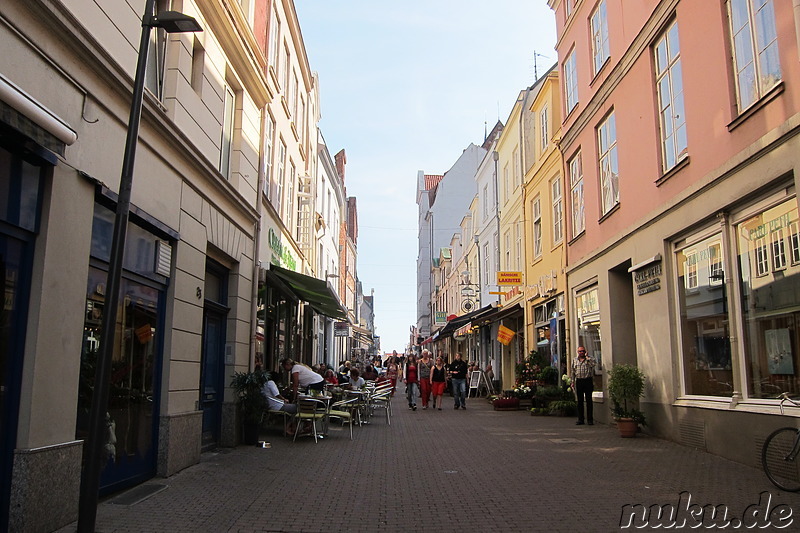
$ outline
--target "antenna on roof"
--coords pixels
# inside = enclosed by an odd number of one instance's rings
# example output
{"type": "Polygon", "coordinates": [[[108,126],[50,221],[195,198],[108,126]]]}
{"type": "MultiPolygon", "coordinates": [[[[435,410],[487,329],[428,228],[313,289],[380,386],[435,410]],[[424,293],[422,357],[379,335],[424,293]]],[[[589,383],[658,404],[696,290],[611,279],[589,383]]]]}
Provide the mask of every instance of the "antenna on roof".
{"type": "Polygon", "coordinates": [[[534,66],[534,78],[535,76],[534,82],[539,80],[538,79],[537,58],[537,57],[541,57],[547,59],[549,57],[538,53],[534,50],[533,56],[534,66]]]}
{"type": "Polygon", "coordinates": [[[484,125],[484,142],[485,144],[488,135],[487,130],[487,121],[485,116],[484,125]]]}

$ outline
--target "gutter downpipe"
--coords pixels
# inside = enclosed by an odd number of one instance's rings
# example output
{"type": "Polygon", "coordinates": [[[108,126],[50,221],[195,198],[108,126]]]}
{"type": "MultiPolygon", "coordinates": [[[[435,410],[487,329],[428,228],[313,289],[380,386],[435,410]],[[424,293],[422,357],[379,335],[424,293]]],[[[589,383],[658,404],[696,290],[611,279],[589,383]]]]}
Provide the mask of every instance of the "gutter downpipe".
{"type": "MultiPolygon", "coordinates": [[[[257,313],[258,303],[258,289],[259,285],[261,264],[259,259],[260,255],[261,233],[262,226],[264,183],[266,178],[265,173],[265,163],[264,159],[265,155],[263,150],[259,159],[258,174],[257,197],[257,218],[254,227],[254,239],[253,282],[251,296],[251,310],[250,314],[251,322],[251,326],[249,362],[249,368],[252,372],[255,368],[256,346],[256,339],[258,323],[257,313]]],[[[262,116],[260,132],[260,146],[264,148],[267,133],[266,125],[267,110],[265,106],[262,110],[262,116]]]]}
{"type": "MultiPolygon", "coordinates": [[[[496,149],[498,143],[495,141],[492,153],[492,158],[494,162],[494,177],[495,201],[496,237],[494,245],[495,247],[496,262],[495,266],[496,274],[496,279],[500,268],[500,261],[501,257],[500,250],[500,246],[501,238],[500,233],[501,227],[500,223],[499,200],[499,181],[498,168],[499,154],[496,149]]],[[[494,358],[498,368],[496,375],[500,375],[502,384],[503,367],[502,358],[502,348],[499,348],[499,353],[494,358]]],[[[491,337],[491,328],[490,333],[489,341],[494,353],[495,341],[491,337]]],[[[501,305],[499,294],[497,294],[497,308],[501,305]]],[[[497,292],[499,293],[499,285],[497,285],[497,292]]]]}

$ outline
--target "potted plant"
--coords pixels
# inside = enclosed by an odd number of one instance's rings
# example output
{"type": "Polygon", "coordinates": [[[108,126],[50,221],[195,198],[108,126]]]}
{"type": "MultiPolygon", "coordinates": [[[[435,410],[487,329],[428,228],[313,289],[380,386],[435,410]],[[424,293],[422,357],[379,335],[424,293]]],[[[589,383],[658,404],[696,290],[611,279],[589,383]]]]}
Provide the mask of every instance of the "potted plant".
{"type": "Polygon", "coordinates": [[[622,437],[634,437],[638,429],[639,424],[646,425],[644,414],[637,408],[638,400],[644,393],[645,375],[638,367],[626,364],[618,364],[609,370],[608,389],[610,398],[612,402],[612,412],[622,437]]]}
{"type": "Polygon", "coordinates": [[[270,378],[269,373],[258,370],[250,372],[235,372],[232,377],[231,385],[237,397],[237,403],[242,422],[244,444],[256,444],[258,440],[258,430],[262,415],[267,406],[266,400],[261,391],[263,386],[270,378]]]}
{"type": "Polygon", "coordinates": [[[556,400],[549,403],[548,408],[549,414],[560,416],[575,416],[577,412],[577,402],[572,399],[567,399],[563,400],[556,400]]]}

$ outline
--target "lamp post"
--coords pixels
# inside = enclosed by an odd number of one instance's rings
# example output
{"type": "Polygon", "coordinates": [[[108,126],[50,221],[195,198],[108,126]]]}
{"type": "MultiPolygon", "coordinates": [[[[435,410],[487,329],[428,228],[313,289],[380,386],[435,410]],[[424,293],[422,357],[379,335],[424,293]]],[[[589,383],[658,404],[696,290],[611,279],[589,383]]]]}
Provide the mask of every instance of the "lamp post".
{"type": "Polygon", "coordinates": [[[90,409],[88,435],[84,445],[83,466],[79,498],[78,533],[90,533],[95,531],[96,514],[103,445],[103,439],[109,391],[110,373],[116,327],[116,321],[126,236],[129,217],[134,164],[141,116],[146,68],[151,30],[160,27],[168,33],[195,32],[203,30],[194,18],[171,10],[154,15],[155,0],[146,0],[144,14],[142,18],[142,31],[133,88],[132,99],[119,188],[119,195],[116,208],[106,287],[107,298],[103,313],[100,348],[97,358],[95,371],[94,392],[90,409]]]}

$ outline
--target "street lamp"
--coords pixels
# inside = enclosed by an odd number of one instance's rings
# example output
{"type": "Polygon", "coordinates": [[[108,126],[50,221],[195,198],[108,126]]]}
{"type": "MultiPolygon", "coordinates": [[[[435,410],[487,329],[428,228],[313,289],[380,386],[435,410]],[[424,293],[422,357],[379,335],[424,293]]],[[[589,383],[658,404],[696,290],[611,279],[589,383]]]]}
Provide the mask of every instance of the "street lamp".
{"type": "Polygon", "coordinates": [[[138,56],[120,181],[119,194],[116,210],[106,287],[107,302],[104,307],[100,350],[97,357],[95,373],[94,390],[90,411],[88,434],[84,447],[84,461],[79,498],[78,533],[92,533],[95,529],[99,479],[102,467],[101,456],[109,390],[109,384],[124,251],[129,216],[134,164],[140,124],[147,61],[151,29],[160,28],[169,33],[198,32],[203,30],[194,18],[175,11],[166,11],[156,15],[154,11],[155,0],[146,0],[144,14],[142,18],[142,31],[138,56]]]}

